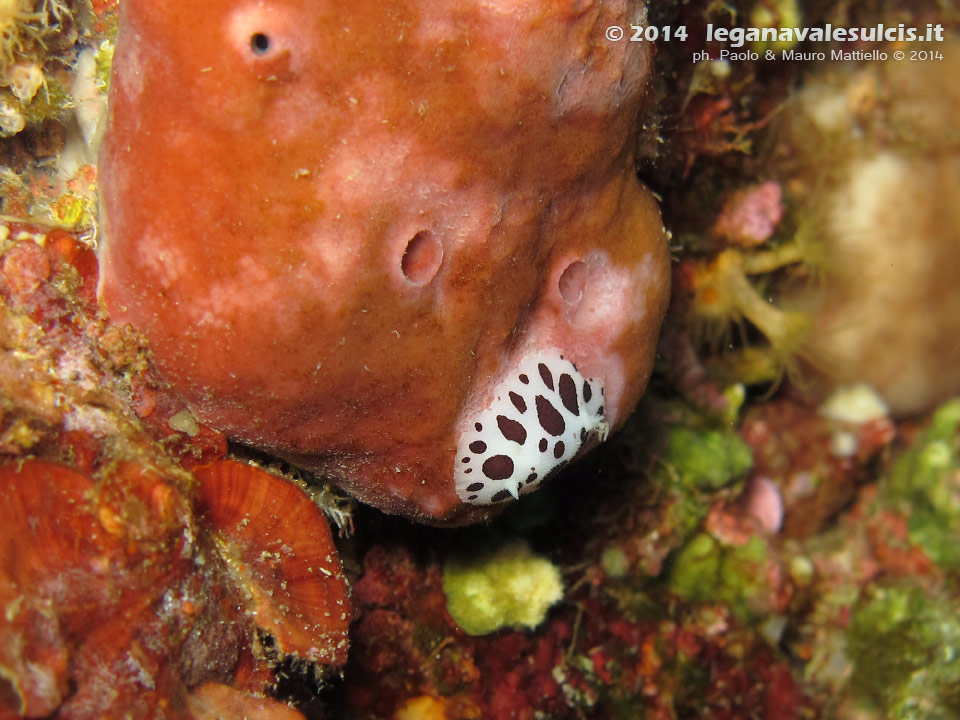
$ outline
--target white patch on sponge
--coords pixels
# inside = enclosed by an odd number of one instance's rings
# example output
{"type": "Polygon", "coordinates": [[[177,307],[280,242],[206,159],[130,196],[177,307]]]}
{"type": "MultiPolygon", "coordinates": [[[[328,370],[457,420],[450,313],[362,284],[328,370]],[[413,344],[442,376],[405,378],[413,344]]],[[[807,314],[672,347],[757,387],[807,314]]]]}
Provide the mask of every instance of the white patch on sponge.
{"type": "Polygon", "coordinates": [[[460,500],[472,504],[496,504],[532,491],[548,476],[564,466],[577,455],[588,441],[606,439],[610,428],[604,418],[604,396],[602,382],[585,378],[569,360],[564,359],[557,349],[525,356],[494,390],[494,398],[487,408],[477,414],[459,438],[454,470],[455,487],[460,500]]]}

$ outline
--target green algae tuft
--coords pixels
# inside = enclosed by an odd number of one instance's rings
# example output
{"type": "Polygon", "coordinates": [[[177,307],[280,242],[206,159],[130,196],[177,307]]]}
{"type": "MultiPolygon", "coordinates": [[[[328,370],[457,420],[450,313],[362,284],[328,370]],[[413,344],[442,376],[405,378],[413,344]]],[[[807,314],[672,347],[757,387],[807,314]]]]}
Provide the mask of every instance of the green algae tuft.
{"type": "Polygon", "coordinates": [[[904,584],[871,589],[855,612],[848,633],[849,652],[855,668],[852,681],[857,690],[882,708],[885,717],[897,720],[912,718],[935,720],[958,717],[960,710],[960,625],[955,615],[955,600],[942,593],[931,593],[918,585],[904,584]]]}
{"type": "Polygon", "coordinates": [[[908,519],[908,534],[911,542],[921,547],[936,564],[954,567],[960,566],[960,538],[956,529],[960,526],[960,499],[956,492],[956,474],[960,467],[960,400],[952,400],[941,406],[934,414],[928,427],[896,462],[885,490],[888,500],[909,510],[908,519]]]}
{"type": "Polygon", "coordinates": [[[737,616],[745,619],[767,611],[766,600],[768,594],[766,579],[767,549],[765,541],[758,537],[753,537],[743,545],[731,546],[721,543],[704,532],[693,538],[677,555],[670,574],[669,583],[670,590],[684,600],[691,602],[722,603],[728,605],[737,616]]]}
{"type": "Polygon", "coordinates": [[[753,462],[750,449],[737,434],[731,431],[709,430],[697,430],[685,427],[677,427],[671,430],[667,439],[666,460],[674,467],[682,482],[704,490],[720,489],[748,470],[753,462]]]}

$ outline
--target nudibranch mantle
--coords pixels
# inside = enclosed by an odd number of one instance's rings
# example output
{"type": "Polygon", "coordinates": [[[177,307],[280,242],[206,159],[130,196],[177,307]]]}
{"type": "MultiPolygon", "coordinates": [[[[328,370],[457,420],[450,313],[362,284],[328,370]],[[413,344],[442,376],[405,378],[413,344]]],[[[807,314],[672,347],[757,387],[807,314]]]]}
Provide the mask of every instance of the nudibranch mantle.
{"type": "MultiPolygon", "coordinates": [[[[124,0],[113,66],[109,116],[99,167],[101,209],[100,297],[113,321],[133,324],[148,338],[158,367],[197,419],[243,442],[324,474],[367,503],[431,523],[464,523],[487,516],[494,496],[527,492],[558,466],[622,424],[646,386],[669,293],[668,251],[657,205],[635,170],[637,119],[651,70],[650,44],[609,41],[604,29],[645,22],[642,0],[212,0],[124,0]],[[558,390],[525,396],[533,411],[540,395],[564,420],[564,434],[549,436],[546,457],[510,451],[524,486],[512,475],[473,493],[462,458],[478,422],[492,432],[509,399],[504,382],[541,362],[575,382],[580,416],[568,411],[558,390]]],[[[543,425],[525,426],[539,453],[543,425]]],[[[505,462],[495,460],[491,473],[503,475],[505,462]]]]}
{"type": "Polygon", "coordinates": [[[528,356],[496,387],[494,400],[483,412],[468,420],[468,426],[460,436],[454,468],[454,476],[458,495],[464,502],[481,505],[499,503],[535,490],[545,478],[568,464],[589,441],[604,441],[609,433],[609,425],[604,421],[603,388],[598,381],[584,378],[573,363],[555,351],[528,356]]]}

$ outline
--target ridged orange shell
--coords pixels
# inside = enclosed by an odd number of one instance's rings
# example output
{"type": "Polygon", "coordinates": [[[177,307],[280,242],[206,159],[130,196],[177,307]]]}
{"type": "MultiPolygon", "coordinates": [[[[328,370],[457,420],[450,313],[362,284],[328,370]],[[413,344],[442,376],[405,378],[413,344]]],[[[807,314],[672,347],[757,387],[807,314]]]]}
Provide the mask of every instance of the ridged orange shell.
{"type": "Polygon", "coordinates": [[[39,595],[38,583],[57,582],[58,574],[85,567],[98,552],[113,543],[102,537],[101,529],[89,509],[91,500],[86,495],[94,486],[89,478],[58,463],[39,460],[28,460],[22,463],[5,466],[0,471],[0,504],[7,518],[0,536],[0,579],[39,595]]]}
{"type": "MultiPolygon", "coordinates": [[[[68,650],[60,634],[60,624],[53,608],[74,591],[81,592],[91,583],[89,566],[100,554],[101,531],[90,510],[86,493],[94,486],[87,477],[57,463],[38,460],[29,460],[0,468],[0,504],[6,515],[6,521],[0,530],[0,607],[5,611],[0,626],[0,661],[17,713],[31,717],[45,716],[56,710],[68,692],[68,650]]],[[[0,718],[5,706],[0,698],[0,718]]]]}
{"type": "Polygon", "coordinates": [[[224,555],[251,598],[250,611],[255,622],[273,635],[280,651],[324,664],[342,664],[346,659],[350,613],[347,586],[326,518],[308,496],[294,484],[258,468],[230,460],[221,460],[197,469],[194,474],[200,483],[200,509],[226,545],[224,555]]]}
{"type": "Polygon", "coordinates": [[[195,720],[220,720],[224,718],[243,718],[247,720],[304,720],[304,716],[296,710],[278,701],[262,697],[257,697],[225,685],[214,682],[207,682],[192,692],[188,700],[188,706],[195,720]]]}

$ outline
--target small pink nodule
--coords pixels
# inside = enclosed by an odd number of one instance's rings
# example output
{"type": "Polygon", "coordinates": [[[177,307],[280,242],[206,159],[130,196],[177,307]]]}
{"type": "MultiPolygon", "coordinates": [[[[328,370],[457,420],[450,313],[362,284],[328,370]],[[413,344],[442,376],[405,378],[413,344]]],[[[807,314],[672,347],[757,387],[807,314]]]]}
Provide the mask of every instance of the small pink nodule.
{"type": "Polygon", "coordinates": [[[784,513],[784,505],[779,489],[774,482],[764,476],[757,476],[750,480],[745,496],[745,504],[747,512],[758,522],[763,531],[772,535],[777,533],[781,529],[784,513]]]}

